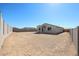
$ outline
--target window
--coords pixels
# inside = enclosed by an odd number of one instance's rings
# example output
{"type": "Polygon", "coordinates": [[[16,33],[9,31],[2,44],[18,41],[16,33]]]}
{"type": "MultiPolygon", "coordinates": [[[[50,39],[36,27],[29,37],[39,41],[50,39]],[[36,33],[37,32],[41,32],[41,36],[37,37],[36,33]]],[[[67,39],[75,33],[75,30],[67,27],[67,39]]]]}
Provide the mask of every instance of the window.
{"type": "Polygon", "coordinates": [[[48,26],[48,30],[51,30],[53,28],[49,27],[48,26]]]}
{"type": "Polygon", "coordinates": [[[39,29],[40,31],[40,28],[39,29]]]}

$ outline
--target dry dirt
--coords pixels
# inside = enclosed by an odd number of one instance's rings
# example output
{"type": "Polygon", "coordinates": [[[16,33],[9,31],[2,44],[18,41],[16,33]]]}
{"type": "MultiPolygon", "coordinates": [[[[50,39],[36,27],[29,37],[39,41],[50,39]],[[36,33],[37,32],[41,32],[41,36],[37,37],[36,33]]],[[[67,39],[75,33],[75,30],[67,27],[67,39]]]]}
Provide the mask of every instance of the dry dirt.
{"type": "Polygon", "coordinates": [[[69,33],[66,32],[58,35],[54,35],[42,34],[35,34],[35,32],[14,32],[8,37],[7,38],[5,41],[3,46],[0,50],[0,55],[5,56],[32,56],[30,55],[35,56],[63,56],[66,55],[64,56],[76,55],[76,51],[72,41],[71,40],[69,33]]]}

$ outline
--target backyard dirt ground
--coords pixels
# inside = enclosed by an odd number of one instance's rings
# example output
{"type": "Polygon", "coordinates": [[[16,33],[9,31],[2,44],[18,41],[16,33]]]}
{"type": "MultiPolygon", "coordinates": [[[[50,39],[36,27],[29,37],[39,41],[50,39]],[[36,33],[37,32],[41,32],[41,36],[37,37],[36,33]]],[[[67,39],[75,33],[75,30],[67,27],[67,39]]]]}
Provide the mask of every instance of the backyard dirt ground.
{"type": "Polygon", "coordinates": [[[9,37],[8,36],[4,42],[3,46],[0,50],[0,55],[3,56],[63,56],[66,55],[64,56],[76,55],[76,50],[74,45],[70,37],[69,33],[65,32],[58,35],[43,34],[35,34],[35,32],[13,32],[9,37]]]}

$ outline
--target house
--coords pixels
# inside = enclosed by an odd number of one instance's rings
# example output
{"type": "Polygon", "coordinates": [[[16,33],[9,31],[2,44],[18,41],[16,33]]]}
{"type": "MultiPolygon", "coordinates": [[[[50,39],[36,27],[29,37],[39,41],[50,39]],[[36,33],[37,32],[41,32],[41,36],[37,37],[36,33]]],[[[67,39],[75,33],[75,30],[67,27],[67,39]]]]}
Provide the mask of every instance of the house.
{"type": "Polygon", "coordinates": [[[64,28],[57,26],[46,23],[45,23],[41,25],[38,25],[37,28],[37,32],[39,33],[43,33],[54,34],[58,34],[63,32],[64,30],[64,28]]]}

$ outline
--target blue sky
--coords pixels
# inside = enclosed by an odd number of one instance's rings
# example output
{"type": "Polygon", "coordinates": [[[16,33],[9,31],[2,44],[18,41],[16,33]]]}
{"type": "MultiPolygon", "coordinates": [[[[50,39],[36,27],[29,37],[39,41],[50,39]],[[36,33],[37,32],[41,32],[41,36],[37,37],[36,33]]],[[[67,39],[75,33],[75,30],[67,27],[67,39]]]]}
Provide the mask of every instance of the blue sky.
{"type": "Polygon", "coordinates": [[[68,4],[68,3],[66,4],[62,3],[64,4],[60,3],[56,4],[58,3],[49,4],[51,3],[47,4],[42,4],[38,3],[40,4],[36,3],[38,4],[34,3],[36,4],[30,3],[23,4],[25,3],[21,4],[23,3],[19,4],[15,3],[17,4],[11,4],[9,3],[7,4],[0,4],[0,10],[2,11],[3,17],[5,21],[5,22],[14,27],[20,27],[18,28],[27,27],[35,27],[40,24],[47,23],[55,25],[61,26],[65,28],[73,28],[79,25],[79,4],[71,4],[73,3],[68,4]]]}

